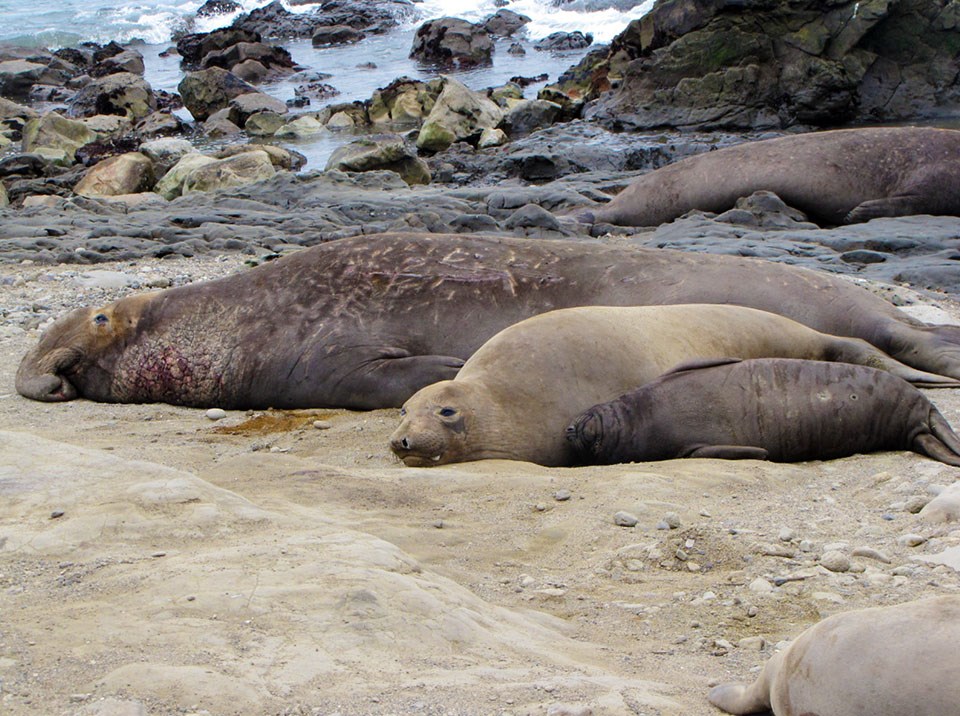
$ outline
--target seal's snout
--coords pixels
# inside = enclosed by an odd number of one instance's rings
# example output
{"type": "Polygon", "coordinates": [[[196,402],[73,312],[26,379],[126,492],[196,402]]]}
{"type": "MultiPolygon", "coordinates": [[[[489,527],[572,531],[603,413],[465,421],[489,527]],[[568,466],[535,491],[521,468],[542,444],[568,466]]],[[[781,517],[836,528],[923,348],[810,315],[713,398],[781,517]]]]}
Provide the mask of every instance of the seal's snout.
{"type": "Polygon", "coordinates": [[[571,424],[566,428],[565,435],[570,446],[579,459],[588,459],[595,456],[601,442],[602,425],[599,416],[592,410],[581,415],[571,424]]]}
{"type": "Polygon", "coordinates": [[[415,430],[406,425],[401,425],[390,438],[390,447],[392,451],[406,466],[421,467],[441,464],[444,452],[442,444],[427,434],[422,434],[418,436],[415,430]]]}
{"type": "Polygon", "coordinates": [[[48,402],[62,402],[72,400],[77,397],[77,392],[74,386],[67,380],[56,374],[48,373],[36,375],[27,370],[21,370],[18,374],[16,380],[16,389],[23,396],[34,400],[48,402]]]}

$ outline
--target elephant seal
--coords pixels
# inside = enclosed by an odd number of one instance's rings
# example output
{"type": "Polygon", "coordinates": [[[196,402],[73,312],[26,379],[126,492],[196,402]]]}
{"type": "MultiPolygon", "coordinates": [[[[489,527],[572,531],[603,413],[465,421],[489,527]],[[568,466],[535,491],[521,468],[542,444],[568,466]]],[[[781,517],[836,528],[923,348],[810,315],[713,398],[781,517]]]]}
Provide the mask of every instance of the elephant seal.
{"type": "Polygon", "coordinates": [[[461,365],[483,342],[503,328],[535,314],[576,305],[638,305],[700,302],[741,304],[783,314],[823,332],[864,338],[894,357],[921,370],[960,378],[960,329],[929,326],[913,320],[867,290],[828,274],[758,260],[653,249],[614,248],[597,242],[549,241],[463,235],[384,234],[346,238],[309,248],[233,276],[121,299],[106,306],[77,309],[56,321],[21,362],[16,379],[17,391],[31,399],[55,401],[80,397],[107,402],[164,402],[198,407],[251,408],[341,407],[363,409],[397,407],[424,385],[453,377],[461,365]]]}
{"type": "Polygon", "coordinates": [[[788,204],[823,225],[863,222],[876,217],[918,214],[960,215],[960,153],[960,131],[919,127],[888,127],[823,131],[750,142],[689,157],[639,177],[604,207],[579,212],[580,221],[632,226],[653,226],[668,222],[693,209],[719,213],[734,207],[736,200],[761,190],[772,191],[788,204]]]}
{"type": "Polygon", "coordinates": [[[960,596],[938,596],[886,607],[877,607],[836,614],[807,629],[784,649],[768,659],[758,679],[752,684],[734,683],[722,684],[709,691],[708,699],[714,705],[731,715],[773,712],[774,716],[822,715],[827,716],[942,716],[956,712],[960,697],[960,680],[956,679],[957,646],[960,635],[960,596]]]}
{"type": "Polygon", "coordinates": [[[632,390],[612,401],[596,405],[579,416],[565,431],[579,463],[606,464],[697,457],[760,459],[783,462],[833,458],[888,449],[909,449],[953,466],[960,466],[960,441],[943,416],[921,392],[899,377],[868,366],[795,359],[765,358],[752,360],[723,359],[682,365],[653,381],[632,390]]]}
{"type": "Polygon", "coordinates": [[[424,466],[491,458],[524,460],[552,467],[573,464],[573,452],[564,437],[564,429],[582,410],[656,378],[679,362],[696,358],[779,356],[877,365],[902,374],[905,368],[863,341],[822,334],[784,317],[759,310],[735,306],[696,304],[647,307],[579,307],[554,311],[527,319],[500,332],[473,354],[454,379],[430,385],[417,392],[403,405],[401,423],[390,438],[391,449],[407,466],[424,466]]]}

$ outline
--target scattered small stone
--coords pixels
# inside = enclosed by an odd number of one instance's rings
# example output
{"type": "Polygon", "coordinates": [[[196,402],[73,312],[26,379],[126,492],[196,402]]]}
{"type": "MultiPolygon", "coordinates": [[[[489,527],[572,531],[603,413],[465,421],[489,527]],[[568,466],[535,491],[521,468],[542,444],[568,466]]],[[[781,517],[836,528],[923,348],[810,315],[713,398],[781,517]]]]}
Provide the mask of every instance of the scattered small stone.
{"type": "Polygon", "coordinates": [[[724,639],[717,639],[714,641],[714,645],[718,648],[723,649],[728,651],[733,649],[734,647],[732,643],[724,639]]]}
{"type": "Polygon", "coordinates": [[[571,499],[572,495],[570,491],[565,489],[561,489],[555,492],[553,496],[556,501],[566,501],[571,499]]]}
{"type": "Polygon", "coordinates": [[[878,561],[889,564],[892,560],[885,554],[873,548],[864,546],[856,548],[852,551],[852,556],[857,557],[862,557],[878,561]]]}
{"type": "Polygon", "coordinates": [[[550,705],[547,709],[547,716],[593,716],[593,711],[589,706],[576,704],[565,704],[560,703],[550,705]]]}
{"type": "Polygon", "coordinates": [[[758,607],[751,605],[746,609],[746,615],[750,618],[756,617],[759,613],[758,607]]]}
{"type": "Polygon", "coordinates": [[[765,639],[761,636],[755,636],[751,637],[746,637],[737,641],[737,646],[742,649],[759,651],[763,650],[766,645],[765,639]]]}
{"type": "Polygon", "coordinates": [[[762,577],[758,577],[751,582],[748,587],[750,591],[757,593],[771,593],[775,587],[771,583],[762,577]]]}
{"type": "Polygon", "coordinates": [[[821,566],[833,572],[840,573],[849,571],[851,566],[850,560],[848,556],[838,550],[831,550],[826,552],[821,556],[820,561],[821,566]]]}
{"type": "Polygon", "coordinates": [[[674,512],[668,512],[663,516],[662,521],[668,525],[669,529],[676,529],[680,527],[682,523],[680,518],[678,514],[674,512]]]}
{"type": "Polygon", "coordinates": [[[712,518],[712,514],[707,510],[705,509],[701,509],[698,514],[702,517],[708,518],[712,518]]]}
{"type": "Polygon", "coordinates": [[[535,511],[542,512],[546,511],[547,507],[545,504],[541,503],[537,503],[534,507],[535,511]]]}
{"type": "Polygon", "coordinates": [[[910,547],[915,547],[923,544],[928,540],[921,535],[913,533],[909,533],[899,537],[896,542],[900,545],[910,547]]]}
{"type": "Polygon", "coordinates": [[[619,526],[628,527],[634,527],[639,521],[637,517],[630,513],[625,511],[618,511],[614,516],[614,523],[619,526]]]}
{"type": "Polygon", "coordinates": [[[437,519],[439,520],[435,520],[432,524],[435,529],[440,529],[444,528],[444,521],[441,519],[437,519]]]}
{"type": "Polygon", "coordinates": [[[321,420],[315,420],[313,423],[313,427],[318,430],[326,430],[330,429],[333,425],[329,421],[321,420]]]}
{"type": "Polygon", "coordinates": [[[186,597],[186,601],[191,602],[196,600],[196,598],[194,595],[190,595],[186,597]]]}
{"type": "Polygon", "coordinates": [[[50,517],[52,519],[56,519],[61,517],[66,513],[62,510],[55,510],[51,512],[50,517]]]}
{"type": "Polygon", "coordinates": [[[930,496],[918,495],[914,495],[906,500],[904,504],[903,510],[912,514],[917,514],[923,509],[930,500],[930,496]]]}
{"type": "Polygon", "coordinates": [[[156,558],[158,558],[165,557],[167,553],[163,551],[158,551],[151,554],[151,557],[156,558]]]}
{"type": "Polygon", "coordinates": [[[519,576],[519,584],[521,588],[527,588],[533,586],[537,581],[529,575],[523,574],[519,576]]]}
{"type": "Polygon", "coordinates": [[[801,540],[799,544],[799,548],[801,552],[808,553],[814,551],[815,547],[813,542],[809,540],[801,540]]]}
{"type": "Polygon", "coordinates": [[[220,408],[210,408],[205,412],[205,416],[210,420],[215,421],[221,420],[227,417],[226,411],[220,408]]]}
{"type": "Polygon", "coordinates": [[[796,536],[795,530],[788,527],[783,527],[785,528],[781,528],[778,534],[778,539],[783,542],[790,542],[794,540],[796,536]]]}

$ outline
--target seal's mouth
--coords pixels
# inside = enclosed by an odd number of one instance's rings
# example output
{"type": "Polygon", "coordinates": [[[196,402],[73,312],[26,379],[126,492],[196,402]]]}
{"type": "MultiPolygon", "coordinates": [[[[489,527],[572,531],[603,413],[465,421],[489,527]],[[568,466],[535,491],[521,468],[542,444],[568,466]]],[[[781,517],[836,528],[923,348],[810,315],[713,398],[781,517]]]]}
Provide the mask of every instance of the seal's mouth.
{"type": "Polygon", "coordinates": [[[406,454],[408,455],[398,456],[406,467],[430,467],[442,464],[442,454],[438,454],[433,456],[427,457],[422,455],[412,454],[406,454]]]}

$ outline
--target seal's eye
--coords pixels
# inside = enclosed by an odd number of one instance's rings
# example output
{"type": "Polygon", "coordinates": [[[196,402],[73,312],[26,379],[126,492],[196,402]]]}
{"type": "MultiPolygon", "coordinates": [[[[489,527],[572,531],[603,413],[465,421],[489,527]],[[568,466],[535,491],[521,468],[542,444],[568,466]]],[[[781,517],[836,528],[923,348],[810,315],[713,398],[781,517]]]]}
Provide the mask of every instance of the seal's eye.
{"type": "Polygon", "coordinates": [[[108,317],[104,314],[100,313],[95,316],[93,320],[96,325],[106,325],[109,321],[108,317]]]}
{"type": "Polygon", "coordinates": [[[456,409],[449,407],[440,408],[439,415],[443,417],[451,417],[457,414],[457,410],[456,409]]]}

